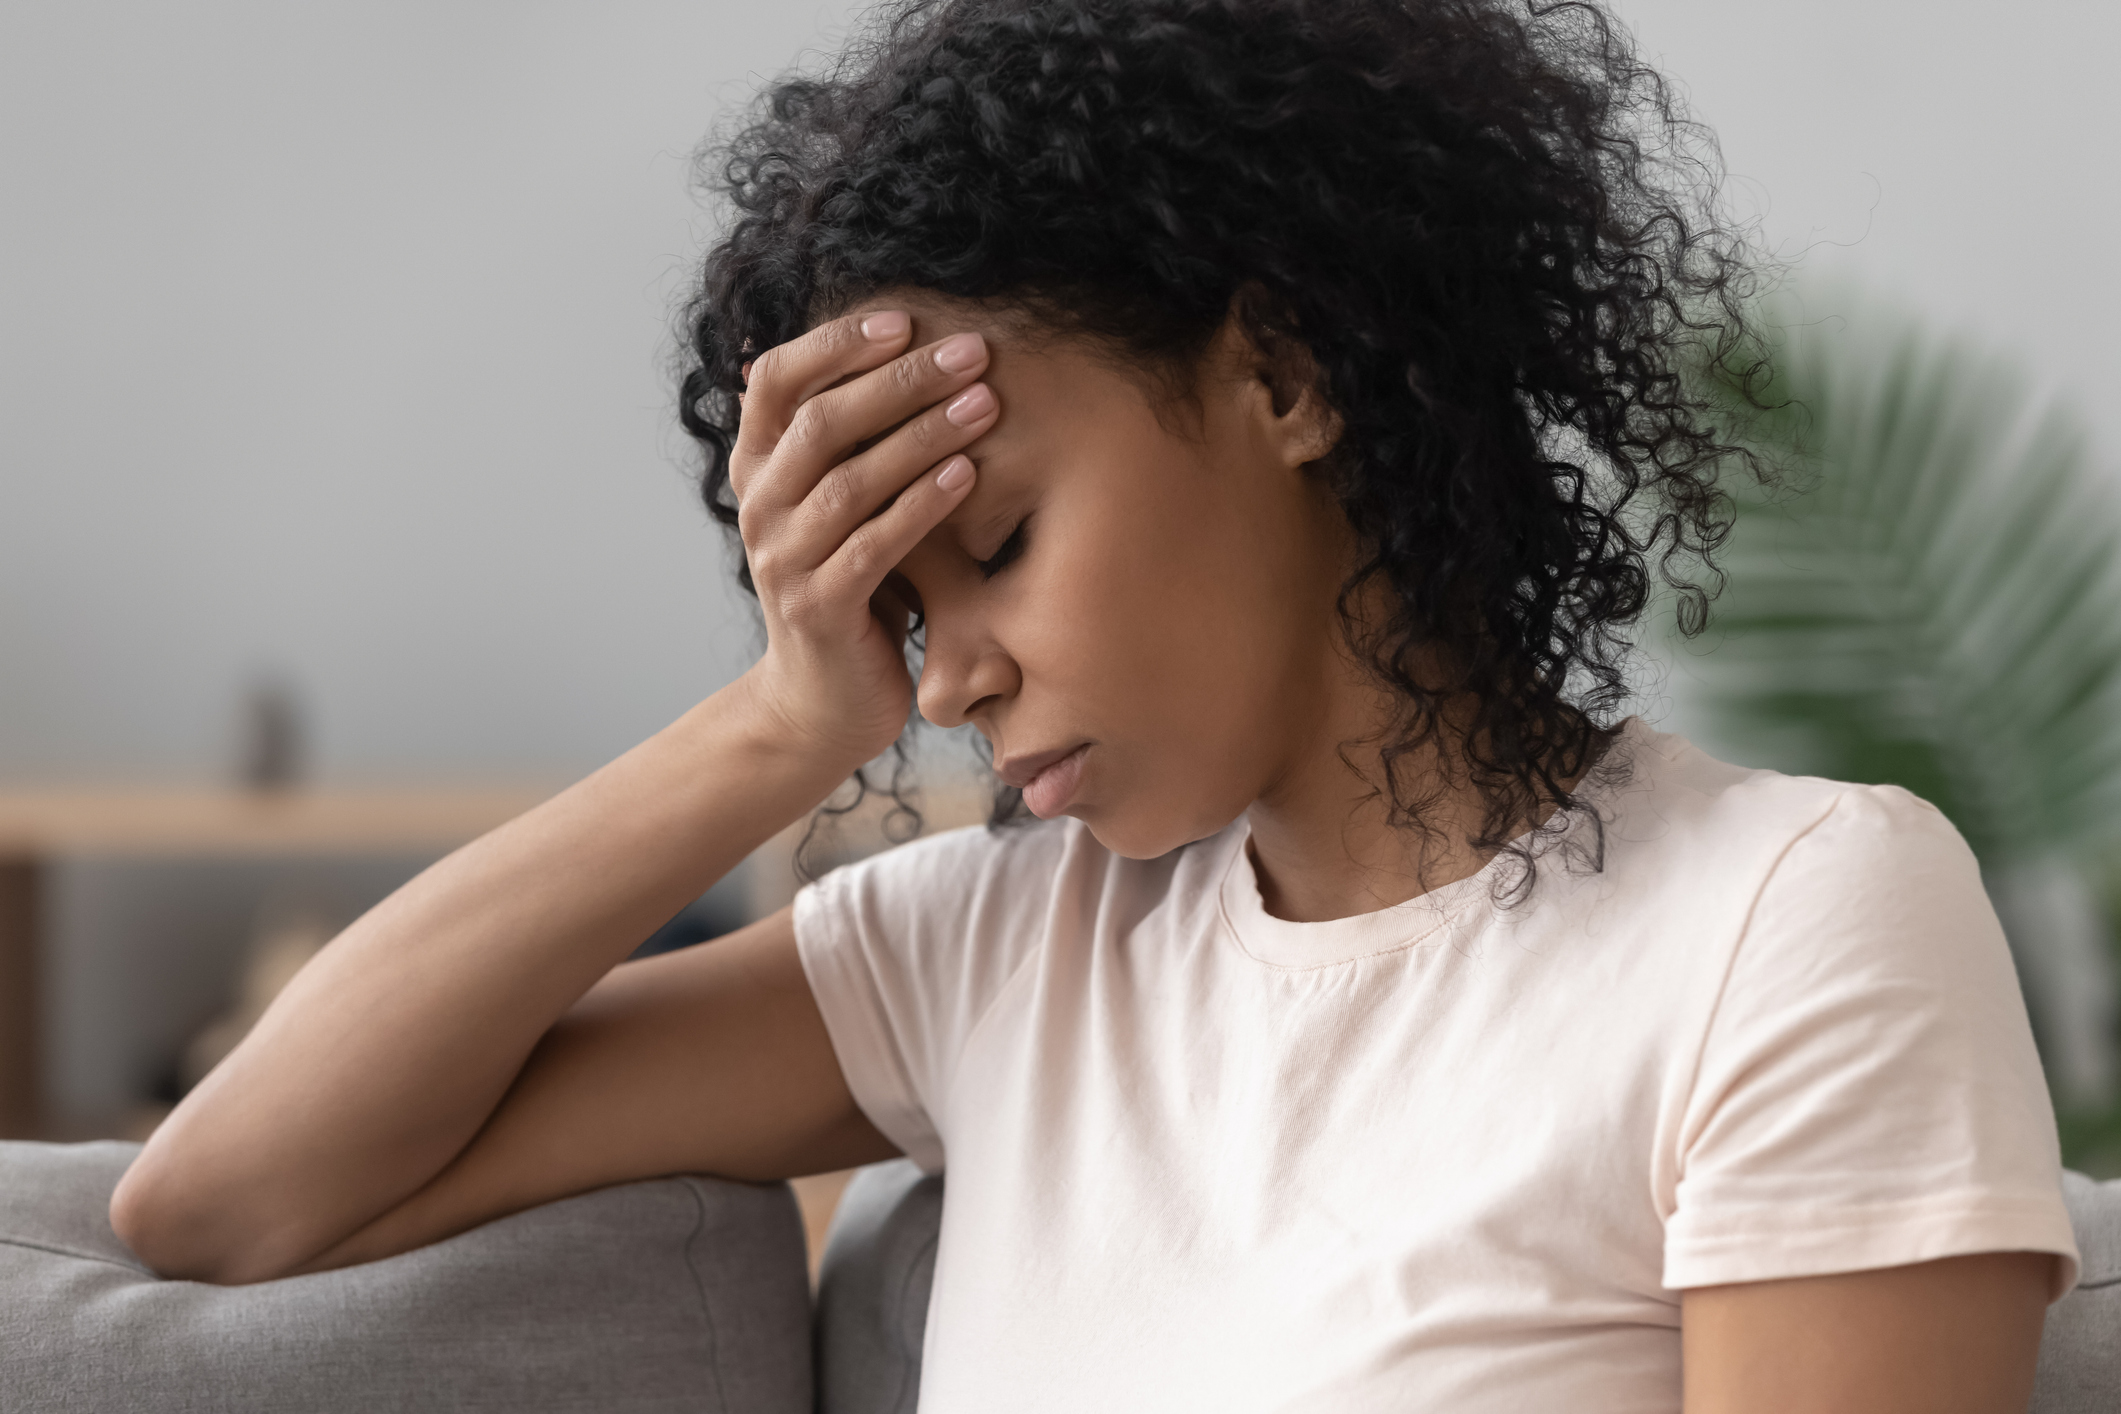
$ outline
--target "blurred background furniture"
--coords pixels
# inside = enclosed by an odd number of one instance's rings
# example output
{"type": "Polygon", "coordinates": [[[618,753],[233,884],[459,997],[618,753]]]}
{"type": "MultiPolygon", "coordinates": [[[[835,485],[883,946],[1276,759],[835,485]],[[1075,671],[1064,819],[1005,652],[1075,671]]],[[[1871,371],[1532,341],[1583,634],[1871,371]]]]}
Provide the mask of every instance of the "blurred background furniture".
{"type": "MultiPolygon", "coordinates": [[[[381,857],[407,861],[396,872],[409,872],[420,859],[437,857],[538,803],[549,792],[531,787],[359,790],[0,790],[0,1138],[42,1134],[55,1118],[47,1099],[45,1066],[51,1035],[51,1004],[58,989],[56,960],[45,946],[54,871],[69,859],[287,862],[381,857]]],[[[192,1003],[189,1012],[214,1011],[231,967],[209,970],[195,979],[205,1004],[192,1003]]],[[[176,998],[178,1025],[195,1027],[205,1017],[188,1015],[176,998]]],[[[102,1044],[123,1044],[124,1037],[97,1038],[102,1044]]]]}

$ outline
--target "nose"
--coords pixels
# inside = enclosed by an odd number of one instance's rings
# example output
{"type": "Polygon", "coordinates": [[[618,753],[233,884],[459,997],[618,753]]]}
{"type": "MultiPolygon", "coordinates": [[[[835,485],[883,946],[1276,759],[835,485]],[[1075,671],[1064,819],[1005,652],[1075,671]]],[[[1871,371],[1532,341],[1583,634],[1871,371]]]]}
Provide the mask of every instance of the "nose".
{"type": "Polygon", "coordinates": [[[991,702],[1012,697],[1021,686],[1021,671],[1011,656],[975,624],[953,623],[957,616],[946,614],[928,619],[917,699],[922,718],[937,726],[951,729],[971,720],[991,702]]]}

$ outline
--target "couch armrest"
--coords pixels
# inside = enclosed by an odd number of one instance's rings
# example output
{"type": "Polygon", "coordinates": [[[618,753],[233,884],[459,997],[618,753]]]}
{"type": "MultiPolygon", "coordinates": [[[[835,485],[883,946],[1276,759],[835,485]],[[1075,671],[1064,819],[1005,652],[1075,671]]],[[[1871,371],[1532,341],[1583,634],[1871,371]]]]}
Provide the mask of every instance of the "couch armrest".
{"type": "Polygon", "coordinates": [[[0,1379],[8,1411],[92,1409],[107,1414],[183,1411],[377,1411],[713,1411],[717,1414],[810,1414],[809,1302],[800,1218],[786,1185],[757,1186],[687,1176],[612,1187],[510,1216],[425,1248],[362,1266],[234,1288],[155,1278],[108,1227],[107,1199],[138,1145],[0,1143],[0,1379]]]}

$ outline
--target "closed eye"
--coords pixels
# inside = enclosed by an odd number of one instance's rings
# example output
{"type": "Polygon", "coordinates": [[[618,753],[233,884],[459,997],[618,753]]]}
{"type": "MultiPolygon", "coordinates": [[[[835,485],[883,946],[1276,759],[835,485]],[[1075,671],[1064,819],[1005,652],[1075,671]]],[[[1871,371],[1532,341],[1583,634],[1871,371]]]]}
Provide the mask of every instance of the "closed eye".
{"type": "Polygon", "coordinates": [[[983,579],[991,579],[1019,557],[1025,548],[1028,517],[1019,522],[997,550],[988,558],[975,563],[983,579]]]}

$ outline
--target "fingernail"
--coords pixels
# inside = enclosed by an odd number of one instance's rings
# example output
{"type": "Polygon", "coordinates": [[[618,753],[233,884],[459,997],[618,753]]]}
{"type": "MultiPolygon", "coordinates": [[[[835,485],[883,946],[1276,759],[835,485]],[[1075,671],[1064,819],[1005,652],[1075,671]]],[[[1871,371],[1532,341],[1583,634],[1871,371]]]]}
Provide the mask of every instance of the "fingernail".
{"type": "Polygon", "coordinates": [[[910,328],[910,317],[903,311],[889,311],[870,315],[861,321],[860,329],[865,338],[874,342],[891,342],[904,336],[910,328]]]}
{"type": "Polygon", "coordinates": [[[968,484],[972,481],[974,473],[970,460],[961,456],[952,459],[937,475],[936,482],[939,489],[946,491],[955,491],[968,484]]]}
{"type": "Polygon", "coordinates": [[[946,406],[944,413],[945,419],[956,426],[967,426],[988,415],[995,408],[995,399],[986,384],[975,384],[946,406]]]}
{"type": "Polygon", "coordinates": [[[976,365],[984,355],[984,342],[980,335],[972,332],[950,337],[937,348],[934,356],[937,366],[948,372],[964,371],[976,365]]]}

